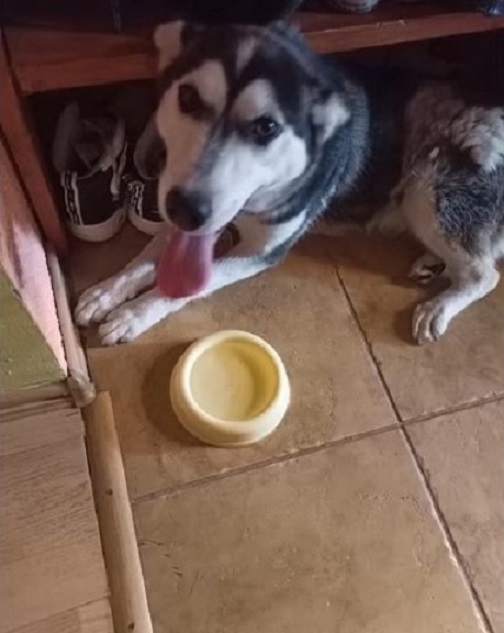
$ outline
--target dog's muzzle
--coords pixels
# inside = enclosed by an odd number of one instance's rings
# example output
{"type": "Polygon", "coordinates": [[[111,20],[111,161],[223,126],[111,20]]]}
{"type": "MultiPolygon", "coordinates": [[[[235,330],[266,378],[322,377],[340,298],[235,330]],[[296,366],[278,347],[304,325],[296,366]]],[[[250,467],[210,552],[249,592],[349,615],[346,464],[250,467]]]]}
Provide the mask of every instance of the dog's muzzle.
{"type": "Polygon", "coordinates": [[[209,218],[211,210],[209,205],[198,193],[185,190],[180,187],[175,187],[168,192],[166,199],[166,210],[168,218],[174,223],[176,227],[183,231],[190,232],[202,228],[209,218]]]}

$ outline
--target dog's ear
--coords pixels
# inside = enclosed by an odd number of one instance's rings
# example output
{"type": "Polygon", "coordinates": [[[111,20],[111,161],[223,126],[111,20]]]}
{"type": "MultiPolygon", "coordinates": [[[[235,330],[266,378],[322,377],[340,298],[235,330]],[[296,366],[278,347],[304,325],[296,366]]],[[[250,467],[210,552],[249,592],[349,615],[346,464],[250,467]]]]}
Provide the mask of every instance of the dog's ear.
{"type": "Polygon", "coordinates": [[[137,142],[133,156],[134,163],[137,170],[141,177],[147,179],[157,179],[166,163],[166,147],[158,132],[155,120],[155,115],[150,120],[137,142]]]}
{"type": "Polygon", "coordinates": [[[312,118],[313,122],[319,131],[321,142],[325,142],[335,131],[349,120],[350,116],[350,110],[344,99],[338,92],[328,89],[316,90],[316,97],[312,102],[312,118]]]}
{"type": "Polygon", "coordinates": [[[190,45],[192,41],[204,31],[205,27],[196,24],[179,21],[165,23],[158,26],[154,33],[154,42],[158,50],[158,71],[161,72],[177,57],[184,48],[190,45]]]}

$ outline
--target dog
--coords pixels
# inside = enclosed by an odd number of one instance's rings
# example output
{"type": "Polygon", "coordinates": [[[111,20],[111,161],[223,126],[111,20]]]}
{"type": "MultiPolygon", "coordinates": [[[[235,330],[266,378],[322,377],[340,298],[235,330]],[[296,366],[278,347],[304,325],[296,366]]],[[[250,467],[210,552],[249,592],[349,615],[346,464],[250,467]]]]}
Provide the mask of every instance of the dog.
{"type": "Polygon", "coordinates": [[[400,76],[384,77],[376,70],[357,69],[315,54],[296,30],[282,23],[266,27],[165,25],[158,27],[155,38],[159,51],[159,106],[138,144],[137,157],[147,172],[159,178],[158,205],[167,227],[123,271],[84,292],[77,303],[76,320],[82,327],[98,321],[101,341],[108,345],[131,340],[190,301],[257,274],[278,263],[315,222],[366,222],[370,229],[412,233],[428,250],[412,268],[412,274],[424,283],[444,269],[451,286],[417,307],[412,318],[412,338],[420,344],[437,341],[457,314],[492,291],[500,278],[495,264],[504,254],[504,110],[501,103],[482,106],[464,97],[450,84],[400,76]],[[239,233],[239,241],[227,256],[215,259],[212,252],[218,235],[231,222],[239,233]],[[382,209],[369,219],[356,212],[363,197],[382,209]]]}

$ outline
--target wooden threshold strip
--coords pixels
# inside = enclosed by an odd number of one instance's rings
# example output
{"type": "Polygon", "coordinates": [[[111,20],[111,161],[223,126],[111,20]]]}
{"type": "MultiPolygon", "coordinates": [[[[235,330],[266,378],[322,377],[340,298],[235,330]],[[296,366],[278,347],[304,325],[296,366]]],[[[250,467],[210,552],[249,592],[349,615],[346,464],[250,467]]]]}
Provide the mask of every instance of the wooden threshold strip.
{"type": "MultiPolygon", "coordinates": [[[[12,27],[5,30],[12,65],[22,91],[28,93],[152,78],[156,71],[156,57],[150,32],[124,33],[123,34],[12,27]]],[[[391,3],[367,15],[343,14],[332,12],[301,12],[294,15],[293,22],[297,23],[315,49],[320,53],[342,52],[456,35],[504,29],[504,17],[489,17],[477,12],[448,11],[437,4],[429,3],[411,6],[391,3]]]]}

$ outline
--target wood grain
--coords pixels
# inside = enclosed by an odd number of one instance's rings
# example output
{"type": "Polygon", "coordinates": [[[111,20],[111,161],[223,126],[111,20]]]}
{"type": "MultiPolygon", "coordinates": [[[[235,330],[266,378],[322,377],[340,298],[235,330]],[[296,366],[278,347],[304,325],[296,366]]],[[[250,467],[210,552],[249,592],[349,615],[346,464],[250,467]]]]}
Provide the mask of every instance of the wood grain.
{"type": "Polygon", "coordinates": [[[81,416],[75,409],[57,408],[20,419],[14,417],[0,425],[0,508],[0,599],[1,605],[0,632],[4,633],[32,625],[32,631],[45,631],[39,621],[53,620],[51,631],[73,632],[71,622],[78,622],[77,632],[84,631],[84,622],[90,633],[95,633],[93,622],[99,620],[98,611],[80,610],[75,617],[66,613],[97,601],[107,601],[108,591],[86,457],[81,416]]]}
{"type": "Polygon", "coordinates": [[[74,410],[74,405],[67,395],[62,397],[51,399],[43,399],[39,401],[34,400],[24,401],[18,401],[11,404],[0,400],[0,423],[5,422],[9,422],[22,419],[31,416],[40,415],[57,411],[64,409],[69,413],[74,410]]]}
{"type": "MultiPolygon", "coordinates": [[[[30,93],[64,88],[105,84],[122,81],[152,78],[156,72],[156,57],[150,32],[145,31],[121,34],[11,27],[5,31],[15,73],[23,92],[30,93]]],[[[315,50],[320,53],[340,52],[461,34],[504,29],[504,17],[487,17],[480,13],[449,11],[439,4],[429,3],[407,5],[385,4],[369,15],[341,14],[334,12],[306,12],[295,14],[292,21],[298,24],[315,50]]]]}
{"type": "Polygon", "coordinates": [[[102,564],[101,553],[96,547],[96,540],[94,536],[65,547],[25,558],[10,565],[0,565],[0,594],[2,598],[2,616],[0,620],[0,632],[5,633],[27,624],[71,608],[80,602],[84,604],[106,597],[107,587],[104,575],[100,568],[102,564]]]}
{"type": "Polygon", "coordinates": [[[67,382],[74,401],[80,407],[89,404],[96,395],[95,389],[88,372],[87,362],[76,325],[73,321],[70,306],[70,299],[67,284],[57,255],[49,248],[46,253],[49,271],[51,278],[62,341],[64,347],[68,370],[68,377],[67,382]]]}
{"type": "Polygon", "coordinates": [[[93,511],[91,488],[85,466],[84,444],[81,436],[39,448],[4,456],[0,462],[0,493],[2,501],[2,511],[0,519],[0,560],[3,565],[11,564],[29,557],[38,555],[48,550],[54,550],[64,552],[65,548],[95,537],[95,546],[99,551],[98,527],[93,511]]]}
{"type": "Polygon", "coordinates": [[[59,414],[55,415],[55,410],[51,408],[47,411],[36,410],[36,419],[28,407],[24,407],[9,419],[0,424],[0,457],[11,455],[39,447],[47,446],[56,443],[72,439],[82,438],[84,430],[79,413],[75,410],[68,409],[68,404],[59,414]]]}
{"type": "Polygon", "coordinates": [[[78,613],[80,629],[80,633],[114,633],[110,605],[109,600],[101,600],[83,606],[78,609],[78,613]]]}
{"type": "Polygon", "coordinates": [[[442,7],[442,3],[421,3],[417,5],[388,5],[384,3],[371,13],[363,15],[350,14],[344,15],[339,14],[305,13],[299,15],[299,25],[316,51],[322,54],[356,50],[438,38],[452,35],[474,33],[504,29],[504,17],[490,18],[478,12],[464,12],[450,11],[442,7]]]}
{"type": "Polygon", "coordinates": [[[108,600],[102,599],[82,606],[27,625],[17,629],[11,633],[114,633],[113,628],[110,607],[108,600]]]}
{"type": "Polygon", "coordinates": [[[152,633],[152,627],[136,538],[131,508],[128,495],[118,437],[116,432],[110,395],[106,392],[99,394],[92,404],[86,409],[85,417],[88,436],[88,447],[101,533],[111,589],[111,603],[116,633],[152,633]]]}

